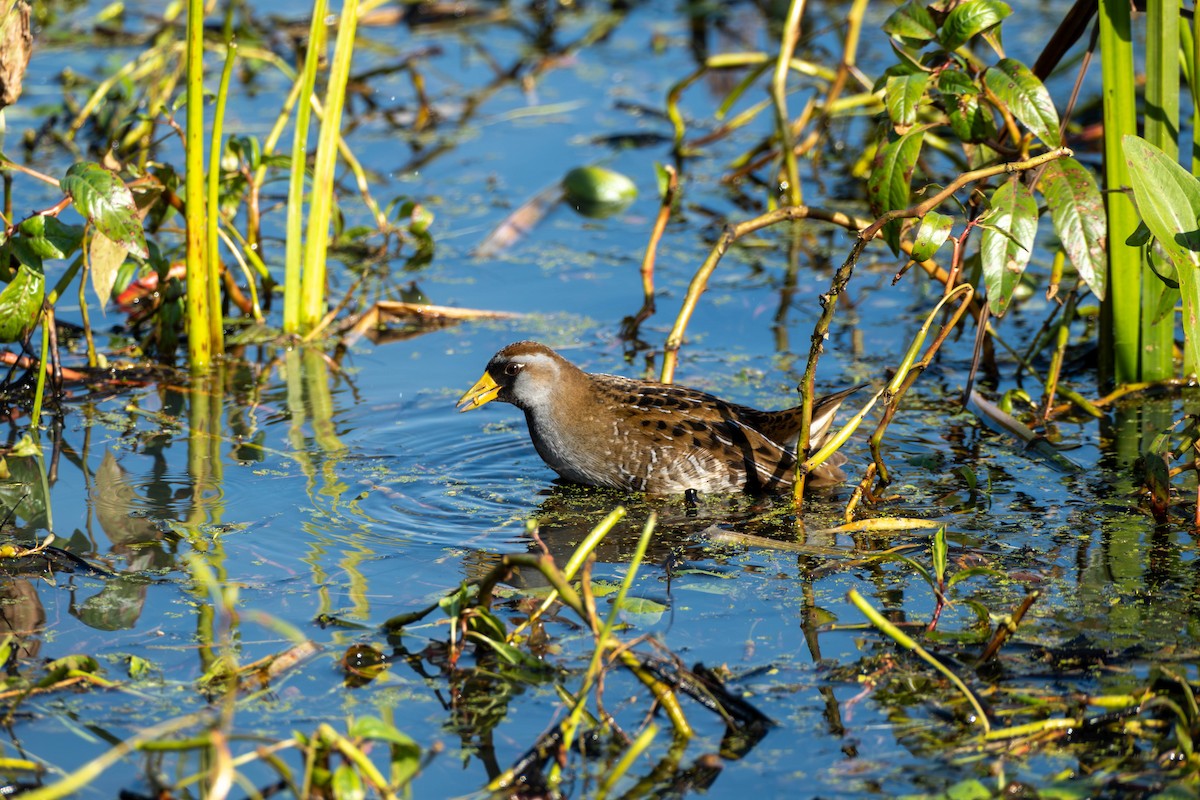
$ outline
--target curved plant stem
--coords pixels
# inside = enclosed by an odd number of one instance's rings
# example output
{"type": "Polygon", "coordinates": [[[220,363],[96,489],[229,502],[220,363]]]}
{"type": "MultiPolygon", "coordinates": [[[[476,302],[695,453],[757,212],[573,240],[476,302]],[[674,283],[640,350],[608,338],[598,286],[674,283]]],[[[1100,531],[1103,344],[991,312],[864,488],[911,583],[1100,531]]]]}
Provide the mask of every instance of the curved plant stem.
{"type": "Polygon", "coordinates": [[[939,660],[934,657],[913,639],[885,618],[861,596],[857,590],[851,589],[847,598],[883,633],[901,646],[913,652],[949,680],[969,702],[976,714],[976,721],[983,726],[985,735],[991,731],[990,720],[980,701],[958,676],[939,660]]]}

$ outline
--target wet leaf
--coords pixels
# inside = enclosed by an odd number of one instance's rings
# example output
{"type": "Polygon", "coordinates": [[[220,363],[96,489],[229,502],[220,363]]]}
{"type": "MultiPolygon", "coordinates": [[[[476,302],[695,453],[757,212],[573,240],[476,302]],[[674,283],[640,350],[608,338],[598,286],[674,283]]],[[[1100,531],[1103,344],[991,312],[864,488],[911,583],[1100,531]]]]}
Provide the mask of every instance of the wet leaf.
{"type": "Polygon", "coordinates": [[[18,269],[16,275],[0,293],[0,342],[18,342],[35,327],[41,312],[45,288],[45,278],[41,270],[22,265],[18,269]]]}
{"type": "Polygon", "coordinates": [[[1049,147],[1061,147],[1060,121],[1054,103],[1042,82],[1021,62],[1011,59],[1003,59],[985,72],[984,81],[997,98],[1006,105],[1015,117],[1049,147]]]}
{"type": "Polygon", "coordinates": [[[922,220],[914,240],[911,258],[915,261],[924,261],[933,257],[949,236],[954,221],[952,217],[935,212],[928,212],[922,220]]]}
{"type": "Polygon", "coordinates": [[[1011,8],[1006,4],[997,0],[967,0],[954,8],[947,16],[942,26],[939,43],[948,50],[954,50],[965,44],[972,38],[995,26],[1012,13],[1011,8]]]}
{"type": "Polygon", "coordinates": [[[115,243],[123,245],[131,252],[142,258],[149,257],[142,225],[132,195],[127,187],[115,174],[95,163],[81,162],[71,166],[60,182],[61,190],[71,197],[80,213],[84,216],[102,233],[115,243]]]}
{"type": "Polygon", "coordinates": [[[1014,178],[1005,182],[992,194],[990,210],[986,216],[987,225],[982,233],[980,249],[984,279],[991,311],[996,317],[1003,316],[1031,256],[1037,229],[1037,205],[1028,188],[1014,178]]]}

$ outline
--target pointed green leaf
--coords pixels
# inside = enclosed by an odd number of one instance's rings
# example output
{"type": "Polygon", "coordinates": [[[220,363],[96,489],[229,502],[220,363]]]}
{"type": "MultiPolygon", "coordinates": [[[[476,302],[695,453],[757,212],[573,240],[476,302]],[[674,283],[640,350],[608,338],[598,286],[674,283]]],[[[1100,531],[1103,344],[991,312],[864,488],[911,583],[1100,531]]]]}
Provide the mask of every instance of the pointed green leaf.
{"type": "Polygon", "coordinates": [[[954,50],[965,44],[972,38],[995,26],[1012,13],[1011,8],[1006,4],[997,0],[967,0],[955,7],[947,16],[942,26],[940,41],[943,47],[948,50],[954,50]]]}
{"type": "Polygon", "coordinates": [[[935,212],[928,212],[922,220],[914,240],[911,258],[915,261],[924,261],[933,257],[949,236],[954,221],[952,217],[935,212]]]}
{"type": "Polygon", "coordinates": [[[420,748],[414,740],[391,725],[376,717],[370,716],[361,716],[353,719],[349,728],[349,733],[352,738],[377,740],[412,748],[419,754],[420,748]]]}
{"type": "Polygon", "coordinates": [[[1130,174],[1130,181],[1138,211],[1142,219],[1175,267],[1183,304],[1184,339],[1188,363],[1200,364],[1200,234],[1197,221],[1200,217],[1200,181],[1159,149],[1140,137],[1125,135],[1121,142],[1130,174]]]}
{"type": "MultiPolygon", "coordinates": [[[[868,179],[867,192],[873,213],[880,215],[888,211],[907,208],[911,195],[911,179],[923,142],[924,128],[914,128],[878,150],[872,171],[868,179]]],[[[883,237],[894,253],[898,253],[901,227],[901,221],[893,220],[883,228],[883,237]]]]}
{"type": "Polygon", "coordinates": [[[36,326],[41,310],[45,288],[45,277],[41,270],[22,265],[14,277],[0,293],[0,342],[10,343],[19,341],[36,326]]]}
{"type": "Polygon", "coordinates": [[[1029,190],[1014,177],[1004,183],[992,194],[990,210],[985,217],[988,226],[982,232],[980,250],[983,273],[990,308],[995,317],[1003,316],[1021,276],[1030,259],[1037,228],[1037,205],[1029,190]]]}
{"type": "Polygon", "coordinates": [[[960,70],[948,69],[938,75],[938,90],[942,95],[944,107],[951,127],[956,136],[965,142],[976,143],[995,137],[996,129],[991,105],[981,102],[982,90],[970,77],[960,70]]]}
{"type": "Polygon", "coordinates": [[[1104,204],[1098,184],[1091,172],[1073,158],[1061,158],[1046,164],[1040,187],[1047,204],[1054,227],[1073,266],[1097,298],[1104,300],[1106,284],[1107,254],[1106,250],[1107,232],[1104,204]]]}
{"type": "Polygon", "coordinates": [[[884,23],[883,30],[890,36],[910,40],[916,43],[928,42],[937,36],[937,27],[932,15],[928,9],[923,3],[916,0],[910,0],[892,13],[884,23]]]}
{"type": "Polygon", "coordinates": [[[922,71],[907,75],[895,75],[888,78],[886,83],[885,100],[888,114],[897,130],[905,131],[916,123],[918,110],[924,99],[925,89],[929,81],[929,75],[922,71]]]}
{"type": "Polygon", "coordinates": [[[932,553],[933,573],[940,585],[945,580],[948,557],[948,547],[945,535],[945,527],[943,526],[938,528],[934,535],[931,549],[932,553]]]}
{"type": "Polygon", "coordinates": [[[1003,59],[985,72],[984,80],[989,89],[1008,107],[1012,114],[1045,144],[1050,147],[1061,147],[1060,120],[1052,99],[1042,82],[1023,63],[1010,59],[1003,59]]]}
{"type": "Polygon", "coordinates": [[[71,166],[60,182],[61,190],[71,197],[80,213],[113,242],[123,245],[131,252],[142,258],[147,258],[147,249],[143,229],[132,195],[127,187],[115,174],[94,163],[82,162],[71,166]]]}

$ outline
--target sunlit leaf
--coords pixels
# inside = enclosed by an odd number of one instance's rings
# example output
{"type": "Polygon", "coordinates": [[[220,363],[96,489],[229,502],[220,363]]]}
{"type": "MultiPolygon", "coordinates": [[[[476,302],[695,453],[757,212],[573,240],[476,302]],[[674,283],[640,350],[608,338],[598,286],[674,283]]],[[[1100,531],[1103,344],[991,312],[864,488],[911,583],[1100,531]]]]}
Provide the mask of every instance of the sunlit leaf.
{"type": "Polygon", "coordinates": [[[916,43],[923,43],[931,40],[937,36],[937,27],[932,15],[924,3],[914,0],[910,0],[893,12],[884,23],[883,30],[890,36],[911,40],[916,43]]]}
{"type": "Polygon", "coordinates": [[[992,194],[990,211],[985,217],[987,224],[982,234],[980,250],[984,278],[990,309],[995,316],[1003,316],[1031,256],[1037,229],[1037,205],[1028,188],[1014,178],[1005,182],[992,194]]]}
{"type": "Polygon", "coordinates": [[[43,215],[35,215],[22,221],[17,227],[19,237],[25,240],[32,251],[42,258],[57,259],[65,259],[74,253],[79,247],[82,239],[83,231],[81,227],[65,224],[56,218],[43,215]]]}
{"type": "Polygon", "coordinates": [[[897,36],[918,44],[929,41],[937,35],[937,25],[927,6],[918,0],[909,0],[905,4],[896,9],[883,25],[883,32],[889,36],[897,36]]]}
{"type": "Polygon", "coordinates": [[[1044,143],[1051,147],[1061,147],[1060,121],[1054,103],[1042,82],[1021,62],[1011,59],[1003,59],[985,72],[984,80],[989,89],[1008,107],[1012,114],[1044,143]]]}
{"type": "Polygon", "coordinates": [[[897,130],[906,131],[916,123],[918,110],[924,98],[925,89],[929,81],[929,74],[922,72],[912,74],[889,76],[886,82],[885,100],[888,114],[897,130]]]}
{"type": "MultiPolygon", "coordinates": [[[[911,178],[921,150],[925,128],[917,127],[882,147],[878,152],[867,185],[867,192],[873,214],[880,215],[888,211],[907,208],[911,197],[911,178]]],[[[883,228],[883,237],[894,253],[899,253],[901,221],[893,220],[883,228]]]]}
{"type": "Polygon", "coordinates": [[[954,221],[952,217],[935,212],[928,212],[922,220],[914,240],[911,257],[915,261],[924,261],[933,257],[949,236],[954,221]]]}
{"type": "Polygon", "coordinates": [[[89,243],[89,265],[93,289],[102,305],[109,300],[119,272],[127,257],[128,249],[123,245],[114,242],[97,230],[93,234],[89,243]]]}
{"type": "Polygon", "coordinates": [[[586,166],[570,170],[563,178],[562,183],[564,198],[577,212],[590,217],[605,217],[619,212],[629,205],[637,196],[637,186],[625,175],[606,168],[594,166],[586,166]]]}
{"type": "Polygon", "coordinates": [[[948,547],[945,535],[945,527],[943,526],[938,528],[934,535],[931,550],[934,575],[940,585],[945,579],[948,556],[948,547]]]}
{"type": "Polygon", "coordinates": [[[60,182],[61,190],[71,197],[80,213],[88,219],[97,229],[114,242],[125,246],[129,251],[143,258],[148,257],[143,228],[131,193],[122,181],[113,173],[94,163],[83,162],[72,165],[60,182]]]}
{"type": "Polygon", "coordinates": [[[332,784],[333,796],[339,800],[365,800],[366,796],[365,788],[361,777],[353,766],[348,763],[343,763],[335,769],[332,778],[332,784]]]}
{"type": "Polygon", "coordinates": [[[391,725],[378,718],[371,716],[360,716],[353,719],[349,728],[349,733],[352,738],[376,740],[411,748],[419,755],[420,749],[414,740],[391,725]]]}
{"type": "Polygon", "coordinates": [[[0,342],[6,343],[19,341],[36,326],[41,311],[45,288],[45,278],[42,271],[21,265],[14,277],[0,293],[0,342]]]}
{"type": "Polygon", "coordinates": [[[939,42],[948,50],[954,50],[965,44],[972,38],[995,26],[1012,13],[1008,5],[998,0],[967,0],[954,8],[947,16],[942,26],[939,42]]]}
{"type": "Polygon", "coordinates": [[[1040,187],[1047,204],[1054,227],[1073,266],[1097,298],[1104,300],[1107,263],[1107,230],[1103,200],[1098,184],[1091,172],[1073,158],[1061,158],[1046,164],[1040,187]]]}
{"type": "Polygon", "coordinates": [[[1135,201],[1142,220],[1175,266],[1183,304],[1184,339],[1189,363],[1200,364],[1200,301],[1200,233],[1197,221],[1200,217],[1200,181],[1159,149],[1139,137],[1126,135],[1122,141],[1135,201]]]}

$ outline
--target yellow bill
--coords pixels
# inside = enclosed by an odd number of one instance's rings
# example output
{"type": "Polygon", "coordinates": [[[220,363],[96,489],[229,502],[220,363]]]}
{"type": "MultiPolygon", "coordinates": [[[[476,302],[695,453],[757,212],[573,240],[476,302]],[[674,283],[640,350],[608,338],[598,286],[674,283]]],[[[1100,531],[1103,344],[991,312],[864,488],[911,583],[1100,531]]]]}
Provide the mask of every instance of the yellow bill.
{"type": "Polygon", "coordinates": [[[482,406],[496,399],[501,387],[495,382],[489,373],[485,372],[481,378],[458,400],[457,405],[460,412],[469,411],[482,406]]]}

